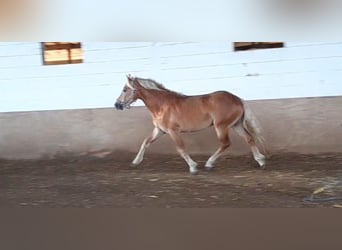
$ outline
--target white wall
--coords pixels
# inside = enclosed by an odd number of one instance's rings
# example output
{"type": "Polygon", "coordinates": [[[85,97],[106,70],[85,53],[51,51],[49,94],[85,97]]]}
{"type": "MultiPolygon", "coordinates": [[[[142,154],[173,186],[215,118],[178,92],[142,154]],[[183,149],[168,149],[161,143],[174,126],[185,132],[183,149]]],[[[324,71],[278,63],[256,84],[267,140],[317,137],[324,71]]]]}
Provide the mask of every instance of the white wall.
{"type": "Polygon", "coordinates": [[[111,107],[119,94],[125,81],[125,75],[129,73],[142,77],[149,77],[161,82],[167,87],[188,94],[200,94],[221,89],[228,90],[248,100],[302,97],[331,96],[342,96],[342,42],[326,43],[310,43],[286,42],[284,48],[263,50],[233,52],[232,42],[188,43],[83,43],[84,55],[84,63],[69,65],[43,66],[40,46],[38,42],[28,43],[0,43],[0,112],[42,110],[89,108],[111,107]]]}

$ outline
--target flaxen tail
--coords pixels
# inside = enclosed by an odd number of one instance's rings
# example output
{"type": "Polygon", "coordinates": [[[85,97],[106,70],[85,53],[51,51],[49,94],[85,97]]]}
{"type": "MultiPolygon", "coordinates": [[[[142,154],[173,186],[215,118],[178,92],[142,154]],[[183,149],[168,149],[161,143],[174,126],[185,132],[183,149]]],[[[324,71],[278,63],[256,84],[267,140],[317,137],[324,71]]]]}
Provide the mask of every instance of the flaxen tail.
{"type": "Polygon", "coordinates": [[[244,108],[243,127],[248,131],[255,141],[259,149],[265,155],[269,155],[267,149],[266,151],[265,143],[265,139],[264,139],[261,127],[256,117],[252,111],[245,102],[243,102],[244,108]]]}

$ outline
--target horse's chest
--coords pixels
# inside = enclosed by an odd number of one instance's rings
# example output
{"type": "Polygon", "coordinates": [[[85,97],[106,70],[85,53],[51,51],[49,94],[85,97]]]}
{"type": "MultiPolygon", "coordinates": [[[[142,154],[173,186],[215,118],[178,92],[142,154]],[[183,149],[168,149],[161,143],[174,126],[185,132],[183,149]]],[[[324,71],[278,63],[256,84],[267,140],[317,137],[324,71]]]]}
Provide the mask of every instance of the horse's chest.
{"type": "Polygon", "coordinates": [[[154,126],[158,127],[164,131],[167,131],[169,126],[168,124],[169,119],[166,119],[165,115],[159,114],[155,114],[151,117],[153,117],[153,122],[154,126]]]}

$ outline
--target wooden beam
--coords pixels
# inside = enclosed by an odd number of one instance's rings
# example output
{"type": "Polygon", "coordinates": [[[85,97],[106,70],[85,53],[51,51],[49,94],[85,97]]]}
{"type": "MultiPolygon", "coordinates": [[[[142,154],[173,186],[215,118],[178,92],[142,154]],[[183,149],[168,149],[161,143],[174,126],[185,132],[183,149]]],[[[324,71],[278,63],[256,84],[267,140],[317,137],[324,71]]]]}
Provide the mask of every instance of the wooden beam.
{"type": "Polygon", "coordinates": [[[282,42],[234,42],[234,50],[236,51],[245,50],[256,49],[260,49],[277,48],[284,47],[284,43],[282,42]]]}
{"type": "Polygon", "coordinates": [[[45,50],[53,50],[70,49],[74,49],[81,48],[81,44],[80,42],[74,43],[58,43],[60,42],[53,43],[51,42],[47,43],[43,42],[44,51],[45,50]]]}

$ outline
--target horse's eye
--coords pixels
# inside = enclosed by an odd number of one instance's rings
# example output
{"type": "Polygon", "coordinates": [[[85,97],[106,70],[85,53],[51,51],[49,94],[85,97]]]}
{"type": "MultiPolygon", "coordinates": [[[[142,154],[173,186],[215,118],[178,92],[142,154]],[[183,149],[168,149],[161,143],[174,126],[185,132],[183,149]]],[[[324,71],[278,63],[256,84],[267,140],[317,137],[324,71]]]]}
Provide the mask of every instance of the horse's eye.
{"type": "Polygon", "coordinates": [[[123,89],[123,92],[127,92],[127,89],[123,89]]]}

